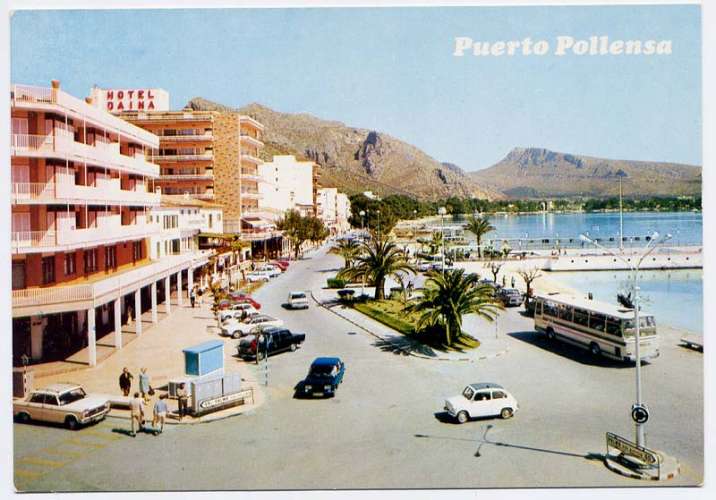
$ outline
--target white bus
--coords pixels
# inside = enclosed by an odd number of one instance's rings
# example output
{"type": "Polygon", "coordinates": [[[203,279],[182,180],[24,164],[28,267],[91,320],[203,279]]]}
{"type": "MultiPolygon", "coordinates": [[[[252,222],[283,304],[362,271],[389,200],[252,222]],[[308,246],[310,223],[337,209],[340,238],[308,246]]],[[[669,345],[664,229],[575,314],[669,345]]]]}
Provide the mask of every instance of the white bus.
{"type": "MultiPolygon", "coordinates": [[[[626,361],[635,361],[635,335],[634,310],[608,303],[556,293],[535,297],[535,329],[546,334],[550,340],[561,340],[588,349],[596,356],[602,355],[614,359],[626,361]]],[[[659,348],[655,321],[653,316],[642,311],[640,315],[640,356],[642,360],[659,357],[659,348]]]]}

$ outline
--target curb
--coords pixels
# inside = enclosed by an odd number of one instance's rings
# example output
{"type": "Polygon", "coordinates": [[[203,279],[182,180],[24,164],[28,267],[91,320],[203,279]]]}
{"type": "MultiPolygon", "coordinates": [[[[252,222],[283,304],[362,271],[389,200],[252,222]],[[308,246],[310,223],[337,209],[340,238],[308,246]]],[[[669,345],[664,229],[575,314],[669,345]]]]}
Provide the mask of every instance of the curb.
{"type": "Polygon", "coordinates": [[[640,480],[649,480],[656,481],[673,479],[680,474],[680,463],[676,460],[675,469],[665,474],[656,476],[648,474],[640,474],[629,470],[617,462],[610,456],[605,456],[604,463],[607,469],[624,477],[640,480]]]}
{"type": "Polygon", "coordinates": [[[495,358],[507,353],[510,349],[505,349],[493,354],[480,356],[476,358],[449,358],[437,356],[432,357],[421,354],[415,353],[387,340],[378,334],[359,324],[350,318],[326,306],[315,297],[313,290],[310,290],[311,296],[317,305],[345,320],[376,338],[394,346],[396,350],[406,355],[412,356],[421,359],[433,361],[464,362],[473,362],[481,360],[486,360],[495,358]]]}

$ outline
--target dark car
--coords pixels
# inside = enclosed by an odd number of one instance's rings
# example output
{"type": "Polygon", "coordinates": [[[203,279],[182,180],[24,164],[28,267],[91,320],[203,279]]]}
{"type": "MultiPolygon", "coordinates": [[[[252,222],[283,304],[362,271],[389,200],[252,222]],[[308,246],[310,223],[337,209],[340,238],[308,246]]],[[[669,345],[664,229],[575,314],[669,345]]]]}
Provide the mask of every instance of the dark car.
{"type": "Polygon", "coordinates": [[[290,330],[279,327],[268,327],[246,337],[239,342],[237,349],[239,357],[246,359],[263,359],[266,354],[271,355],[285,351],[295,351],[305,339],[305,334],[294,334],[290,330]]]}
{"type": "Polygon", "coordinates": [[[342,382],[345,371],[345,364],[340,358],[334,357],[319,357],[314,360],[310,367],[308,375],[299,385],[297,389],[297,396],[334,396],[339,384],[342,382]]]}

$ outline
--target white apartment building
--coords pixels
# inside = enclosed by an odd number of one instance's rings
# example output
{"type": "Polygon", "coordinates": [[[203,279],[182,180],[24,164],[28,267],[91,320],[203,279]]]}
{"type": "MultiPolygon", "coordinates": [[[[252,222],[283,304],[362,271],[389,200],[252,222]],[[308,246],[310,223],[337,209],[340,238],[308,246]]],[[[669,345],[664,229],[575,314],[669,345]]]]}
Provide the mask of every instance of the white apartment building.
{"type": "Polygon", "coordinates": [[[297,210],[306,215],[315,215],[315,186],[316,164],[311,161],[299,161],[292,155],[283,155],[281,156],[274,156],[272,161],[259,165],[258,169],[261,180],[259,184],[259,192],[261,196],[259,200],[259,212],[263,217],[275,220],[281,217],[288,210],[297,210]]]}
{"type": "Polygon", "coordinates": [[[223,211],[220,205],[201,201],[187,196],[179,196],[163,195],[160,206],[152,209],[149,216],[151,221],[157,223],[160,229],[158,233],[152,236],[150,243],[150,259],[160,259],[169,255],[176,255],[194,253],[199,252],[197,237],[199,233],[223,233],[223,211]]]}
{"type": "Polygon", "coordinates": [[[342,234],[350,229],[348,221],[350,214],[350,202],[346,194],[338,192],[337,188],[322,188],[317,191],[317,197],[318,217],[322,220],[333,235],[338,234],[342,234]]]}

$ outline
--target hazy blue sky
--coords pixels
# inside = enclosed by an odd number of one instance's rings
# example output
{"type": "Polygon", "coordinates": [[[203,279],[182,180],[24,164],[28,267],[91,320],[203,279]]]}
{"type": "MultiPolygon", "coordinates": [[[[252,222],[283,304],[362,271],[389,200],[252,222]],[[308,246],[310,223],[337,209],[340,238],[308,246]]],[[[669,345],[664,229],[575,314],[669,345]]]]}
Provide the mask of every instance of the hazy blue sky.
{"type": "Polygon", "coordinates": [[[612,158],[667,161],[701,164],[700,11],[698,5],[673,6],[412,8],[101,11],[28,11],[15,13],[11,25],[12,82],[47,86],[52,78],[60,79],[64,90],[83,98],[94,83],[102,87],[160,87],[170,91],[173,108],[179,108],[194,95],[237,106],[256,101],[283,112],[305,112],[358,127],[379,130],[414,144],[441,161],[451,161],[470,171],[492,165],[516,146],[544,147],[565,152],[612,158]],[[584,39],[591,35],[607,35],[612,39],[672,39],[673,53],[668,56],[553,56],[555,39],[562,34],[584,39]],[[458,35],[489,42],[527,38],[548,40],[551,54],[541,57],[453,57],[454,40],[458,35]]]}

